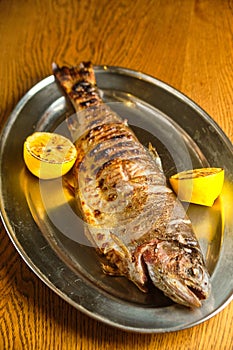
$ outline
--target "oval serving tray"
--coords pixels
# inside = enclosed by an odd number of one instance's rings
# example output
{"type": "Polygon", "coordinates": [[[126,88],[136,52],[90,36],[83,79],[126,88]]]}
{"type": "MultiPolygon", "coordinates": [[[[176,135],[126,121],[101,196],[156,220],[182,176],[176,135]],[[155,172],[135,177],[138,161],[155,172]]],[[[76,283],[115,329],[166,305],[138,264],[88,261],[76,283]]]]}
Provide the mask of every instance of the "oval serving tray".
{"type": "Polygon", "coordinates": [[[155,145],[161,157],[166,175],[192,167],[212,166],[225,168],[226,179],[221,197],[212,208],[207,208],[189,205],[188,211],[201,245],[211,277],[212,287],[211,296],[200,309],[190,310],[173,303],[156,289],[147,294],[142,293],[130,282],[124,278],[106,276],[102,273],[97,255],[84,236],[82,225],[78,222],[75,227],[70,224],[69,215],[73,216],[75,212],[72,197],[61,185],[61,181],[42,182],[33,177],[25,168],[22,156],[23,143],[27,136],[36,130],[41,131],[58,131],[67,115],[72,114],[73,110],[59,90],[52,76],[46,78],[30,89],[14,109],[2,131],[1,138],[0,192],[1,216],[9,236],[22,257],[30,267],[49,287],[70,304],[88,315],[109,325],[130,331],[145,333],[154,333],[174,331],[194,326],[212,317],[232,300],[233,290],[233,220],[232,209],[229,205],[233,199],[233,146],[216,123],[203,110],[187,97],[165,83],[142,73],[118,67],[96,66],[95,71],[98,85],[102,92],[104,101],[128,120],[141,142],[146,146],[151,142],[155,145]]]}

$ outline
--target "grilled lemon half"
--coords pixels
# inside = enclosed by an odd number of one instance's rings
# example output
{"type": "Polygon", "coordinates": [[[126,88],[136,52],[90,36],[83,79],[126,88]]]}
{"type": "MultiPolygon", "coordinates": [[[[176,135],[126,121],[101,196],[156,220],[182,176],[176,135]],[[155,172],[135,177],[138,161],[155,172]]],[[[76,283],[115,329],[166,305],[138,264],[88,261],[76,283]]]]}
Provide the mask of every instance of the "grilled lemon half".
{"type": "Polygon", "coordinates": [[[41,179],[51,179],[60,177],[64,175],[72,168],[77,157],[77,151],[74,145],[70,140],[63,136],[59,134],[46,132],[36,132],[29,136],[28,136],[24,143],[23,154],[24,160],[27,167],[31,173],[41,179]]]}
{"type": "Polygon", "coordinates": [[[174,175],[169,178],[170,183],[174,191],[178,197],[181,201],[193,203],[211,207],[216,199],[221,193],[224,181],[224,170],[221,168],[200,168],[181,172],[174,175]]]}

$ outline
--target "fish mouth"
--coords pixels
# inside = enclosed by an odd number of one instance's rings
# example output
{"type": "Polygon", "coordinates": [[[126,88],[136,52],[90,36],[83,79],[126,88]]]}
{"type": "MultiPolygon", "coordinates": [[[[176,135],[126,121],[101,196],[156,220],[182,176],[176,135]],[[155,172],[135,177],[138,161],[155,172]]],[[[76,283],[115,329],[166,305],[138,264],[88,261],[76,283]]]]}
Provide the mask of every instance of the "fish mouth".
{"type": "Polygon", "coordinates": [[[207,298],[209,294],[209,290],[201,288],[199,285],[195,286],[189,281],[185,282],[187,281],[178,280],[174,278],[170,278],[165,280],[163,289],[165,294],[170,298],[177,303],[193,308],[201,307],[202,303],[202,300],[208,299],[207,298]]]}
{"type": "Polygon", "coordinates": [[[208,296],[208,294],[199,289],[190,286],[188,287],[191,292],[200,300],[205,300],[208,296]]]}

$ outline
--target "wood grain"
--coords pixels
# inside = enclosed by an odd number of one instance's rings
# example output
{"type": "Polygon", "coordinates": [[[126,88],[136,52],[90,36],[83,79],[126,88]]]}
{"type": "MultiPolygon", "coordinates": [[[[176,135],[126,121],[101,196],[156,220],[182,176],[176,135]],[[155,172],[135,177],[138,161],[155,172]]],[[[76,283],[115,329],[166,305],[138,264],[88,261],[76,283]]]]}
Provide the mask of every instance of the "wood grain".
{"type": "MultiPolygon", "coordinates": [[[[91,60],[96,64],[103,64],[121,66],[144,72],[164,81],[185,93],[211,115],[233,142],[233,135],[233,4],[233,0],[118,0],[72,0],[35,0],[1,0],[0,5],[0,34],[1,42],[0,65],[0,126],[4,123],[15,105],[31,86],[46,76],[51,74],[51,63],[55,61],[60,64],[75,64],[82,60],[91,60]]],[[[89,318],[66,303],[39,280],[24,262],[15,249],[1,223],[0,232],[0,349],[38,349],[127,350],[151,349],[226,350],[233,349],[233,302],[213,318],[194,328],[168,334],[146,335],[130,333],[114,329],[89,318]]]]}

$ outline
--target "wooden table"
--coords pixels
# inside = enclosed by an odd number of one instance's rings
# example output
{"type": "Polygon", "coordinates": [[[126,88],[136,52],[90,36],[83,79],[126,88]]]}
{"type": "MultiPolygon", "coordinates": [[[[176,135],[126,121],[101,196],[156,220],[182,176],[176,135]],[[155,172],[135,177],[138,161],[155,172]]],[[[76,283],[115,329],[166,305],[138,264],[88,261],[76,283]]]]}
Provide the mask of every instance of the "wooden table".
{"type": "MultiPolygon", "coordinates": [[[[51,62],[74,65],[83,60],[91,60],[96,64],[121,66],[147,73],[171,85],[187,95],[202,107],[222,128],[228,137],[233,141],[233,14],[233,0],[133,0],[76,0],[39,0],[33,1],[1,0],[0,5],[0,119],[1,127],[7,119],[14,106],[30,87],[51,73],[51,62]]],[[[36,277],[18,254],[1,224],[0,265],[0,349],[55,349],[110,350],[129,349],[153,349],[226,350],[233,349],[233,302],[211,319],[193,328],[168,334],[144,335],[124,332],[107,326],[96,321],[81,313],[61,299],[36,277]]]]}

